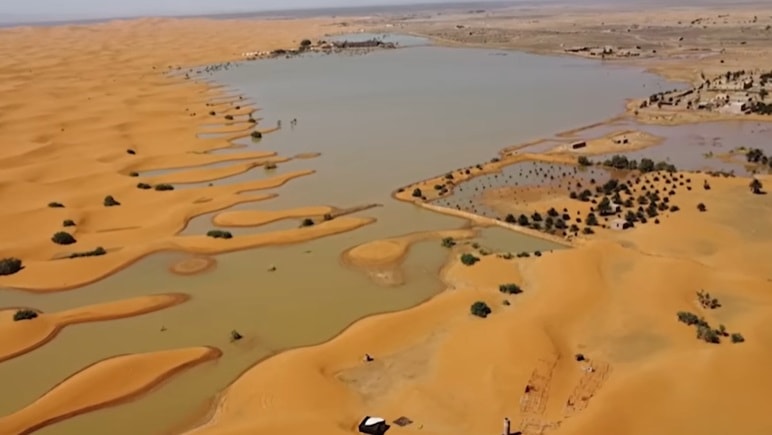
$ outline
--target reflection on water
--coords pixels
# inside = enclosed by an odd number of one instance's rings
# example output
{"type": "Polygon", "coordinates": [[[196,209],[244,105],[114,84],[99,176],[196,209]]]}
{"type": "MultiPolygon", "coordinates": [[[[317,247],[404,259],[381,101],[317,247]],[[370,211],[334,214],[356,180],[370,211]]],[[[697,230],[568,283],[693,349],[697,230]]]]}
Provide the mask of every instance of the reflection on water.
{"type": "MultiPolygon", "coordinates": [[[[67,327],[54,341],[39,349],[0,365],[5,390],[17,392],[0,398],[0,412],[9,412],[37,397],[66,376],[95,361],[118,354],[194,345],[215,345],[225,352],[219,362],[193,371],[135,403],[78,417],[40,431],[49,434],[99,433],[109,426],[113,434],[155,433],[181,420],[260,358],[287,348],[323,342],[363,315],[407,308],[434,295],[441,288],[436,273],[448,253],[436,241],[416,245],[405,262],[407,284],[397,288],[380,288],[358,272],[339,266],[340,252],[366,241],[418,231],[459,228],[464,222],[391,200],[389,192],[406,183],[488,159],[503,147],[603,119],[623,108],[624,98],[651,93],[653,87],[673,88],[658,78],[633,69],[611,68],[582,59],[542,57],[516,53],[491,57],[491,51],[421,47],[376,51],[365,56],[320,56],[252,62],[211,75],[215,79],[239,90],[266,109],[260,113],[268,126],[282,119],[284,128],[253,145],[248,138],[238,141],[252,149],[271,149],[286,157],[305,152],[322,152],[321,158],[278,165],[280,171],[296,167],[317,169],[316,175],[297,179],[274,191],[280,195],[271,201],[240,205],[236,209],[278,209],[312,205],[353,206],[377,202],[385,205],[362,213],[379,219],[377,223],[356,231],[295,246],[265,248],[218,256],[218,268],[199,276],[179,277],[167,273],[168,266],[184,256],[173,253],[156,254],[107,279],[72,292],[43,295],[4,291],[4,305],[30,306],[49,311],[157,292],[179,291],[193,295],[189,303],[136,318],[67,327]],[[238,329],[247,339],[236,345],[229,343],[229,331],[238,329]]],[[[551,243],[518,235],[511,242],[497,231],[495,237],[518,250],[553,249],[551,243]]],[[[211,215],[195,219],[186,234],[211,229],[211,215]]],[[[260,168],[234,178],[248,180],[265,176],[260,168]]]]}

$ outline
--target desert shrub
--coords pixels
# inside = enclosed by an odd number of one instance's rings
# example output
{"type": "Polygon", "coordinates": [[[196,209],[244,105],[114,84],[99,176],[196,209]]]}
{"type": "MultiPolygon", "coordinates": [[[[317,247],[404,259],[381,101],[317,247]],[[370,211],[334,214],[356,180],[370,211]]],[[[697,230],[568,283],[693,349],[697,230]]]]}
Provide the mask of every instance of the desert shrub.
{"type": "Polygon", "coordinates": [[[149,184],[140,182],[135,186],[139,189],[147,190],[152,188],[153,187],[149,184]]]}
{"type": "Polygon", "coordinates": [[[250,135],[252,139],[260,139],[262,138],[262,134],[260,131],[254,130],[250,135]]]}
{"type": "Polygon", "coordinates": [[[309,47],[312,43],[309,39],[303,39],[300,44],[300,47],[304,47],[305,48],[309,47]]]}
{"type": "Polygon", "coordinates": [[[594,234],[594,231],[589,227],[585,227],[584,229],[583,227],[582,233],[586,235],[590,235],[594,234]]]}
{"type": "Polygon", "coordinates": [[[523,214],[521,214],[518,218],[518,224],[522,226],[526,226],[529,224],[529,220],[527,216],[523,214]]]}
{"type": "Polygon", "coordinates": [[[330,221],[334,218],[332,214],[330,213],[325,213],[323,216],[323,220],[326,221],[330,221]]]}
{"type": "Polygon", "coordinates": [[[73,253],[68,256],[70,259],[86,257],[101,256],[106,254],[108,252],[102,247],[98,247],[91,251],[79,252],[73,253]]]}
{"type": "Polygon", "coordinates": [[[720,343],[720,338],[718,333],[712,329],[707,325],[699,325],[697,328],[697,338],[709,343],[717,344],[720,343]]]}
{"type": "Polygon", "coordinates": [[[122,205],[116,200],[115,200],[113,196],[109,195],[105,197],[103,201],[103,205],[106,207],[117,206],[122,205]]]}
{"type": "Polygon", "coordinates": [[[678,321],[690,326],[692,325],[696,325],[702,322],[702,321],[696,314],[688,312],[677,312],[678,321]]]}
{"type": "Polygon", "coordinates": [[[69,227],[76,226],[76,224],[73,220],[67,219],[68,220],[64,220],[62,224],[65,227],[69,227]]]}
{"type": "Polygon", "coordinates": [[[591,160],[590,160],[585,156],[579,156],[578,159],[578,164],[582,166],[590,166],[593,164],[591,160]]]}
{"type": "Polygon", "coordinates": [[[136,153],[136,151],[132,149],[127,149],[126,152],[131,155],[135,155],[136,153]]]}
{"type": "Polygon", "coordinates": [[[513,214],[507,214],[505,217],[504,221],[508,223],[513,224],[517,222],[517,220],[513,214]]]}
{"type": "Polygon", "coordinates": [[[441,245],[446,248],[451,248],[456,245],[456,244],[455,240],[451,237],[445,237],[447,238],[443,238],[441,242],[441,245]]]}
{"type": "Polygon", "coordinates": [[[22,309],[15,312],[13,319],[15,321],[30,320],[38,317],[38,313],[32,310],[28,309],[22,309]]]}
{"type": "Polygon", "coordinates": [[[589,213],[586,219],[586,224],[590,226],[597,226],[598,224],[597,218],[594,213],[589,213]]]}
{"type": "Polygon", "coordinates": [[[174,190],[174,187],[170,184],[166,184],[162,183],[155,186],[154,189],[157,191],[169,191],[174,190]]]}
{"type": "Polygon", "coordinates": [[[531,217],[531,219],[535,222],[541,222],[543,219],[541,215],[538,212],[534,212],[531,217]]]}
{"type": "Polygon", "coordinates": [[[578,195],[575,191],[571,191],[569,195],[570,198],[573,199],[578,199],[578,195]]]}
{"type": "Polygon", "coordinates": [[[23,269],[22,261],[20,259],[11,257],[0,260],[0,276],[12,275],[23,269]]]}
{"type": "Polygon", "coordinates": [[[492,311],[490,307],[486,303],[482,301],[477,301],[471,305],[470,310],[471,314],[482,318],[486,318],[492,311]]]}
{"type": "Polygon", "coordinates": [[[76,243],[77,241],[71,234],[61,231],[63,232],[58,232],[53,235],[51,239],[54,243],[62,245],[68,245],[76,243]]]}
{"type": "Polygon", "coordinates": [[[669,210],[671,212],[677,212],[681,209],[678,206],[674,205],[672,205],[669,210]]]}
{"type": "Polygon", "coordinates": [[[559,216],[559,215],[558,211],[554,208],[550,208],[547,213],[549,217],[553,217],[554,218],[559,216]]]}
{"type": "Polygon", "coordinates": [[[741,343],[745,341],[744,337],[739,333],[732,333],[731,335],[731,339],[732,343],[741,343]]]}
{"type": "Polygon", "coordinates": [[[265,169],[268,170],[274,170],[277,168],[277,164],[273,162],[268,162],[270,163],[265,164],[265,169]]]}
{"type": "Polygon", "coordinates": [[[499,290],[501,293],[512,294],[518,294],[522,293],[523,290],[516,284],[512,283],[507,283],[509,284],[503,284],[499,285],[499,290]]]}
{"type": "Polygon", "coordinates": [[[304,218],[301,223],[301,227],[307,227],[315,225],[313,220],[309,218],[304,218]]]}
{"type": "Polygon", "coordinates": [[[128,174],[131,177],[138,177],[139,175],[139,173],[135,171],[133,171],[128,174]]]}
{"type": "Polygon", "coordinates": [[[463,264],[467,266],[471,266],[478,262],[479,258],[469,253],[465,253],[461,255],[460,260],[463,264]]]}
{"type": "Polygon", "coordinates": [[[235,118],[231,115],[229,114],[224,116],[224,119],[228,121],[231,121],[235,118]]]}
{"type": "Polygon", "coordinates": [[[412,196],[417,198],[421,198],[423,196],[422,192],[420,188],[415,188],[412,193],[412,196]]]}
{"type": "Polygon", "coordinates": [[[230,239],[232,238],[232,234],[230,232],[221,230],[211,230],[206,233],[207,237],[226,239],[230,239]]]}
{"type": "Polygon", "coordinates": [[[49,204],[48,202],[48,207],[53,208],[62,208],[66,207],[61,203],[57,202],[50,202],[49,204]]]}
{"type": "Polygon", "coordinates": [[[697,205],[697,209],[701,212],[705,212],[707,209],[705,205],[706,204],[700,203],[697,205]]]}
{"type": "Polygon", "coordinates": [[[543,256],[542,255],[541,251],[540,251],[536,250],[538,251],[534,251],[534,256],[539,257],[543,256]]]}

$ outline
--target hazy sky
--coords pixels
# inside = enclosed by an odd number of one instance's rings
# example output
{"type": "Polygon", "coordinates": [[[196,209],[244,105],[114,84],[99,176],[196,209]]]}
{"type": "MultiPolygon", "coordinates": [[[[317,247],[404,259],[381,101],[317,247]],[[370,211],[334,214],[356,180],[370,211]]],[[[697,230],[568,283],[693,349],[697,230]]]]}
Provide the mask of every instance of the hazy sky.
{"type": "Polygon", "coordinates": [[[24,0],[0,0],[0,18],[20,18],[24,17],[54,19],[59,18],[63,19],[141,15],[168,14],[176,15],[267,10],[346,6],[368,6],[375,5],[449,2],[446,0],[24,0]]]}

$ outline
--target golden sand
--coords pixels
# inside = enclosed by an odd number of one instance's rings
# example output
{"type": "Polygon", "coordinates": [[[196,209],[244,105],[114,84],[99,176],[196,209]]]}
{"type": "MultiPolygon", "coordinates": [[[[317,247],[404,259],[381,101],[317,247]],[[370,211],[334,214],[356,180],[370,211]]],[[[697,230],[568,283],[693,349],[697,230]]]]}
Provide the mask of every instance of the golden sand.
{"type": "Polygon", "coordinates": [[[404,283],[404,273],[401,267],[404,260],[414,244],[431,240],[437,240],[448,238],[461,240],[475,237],[478,232],[473,229],[459,229],[455,230],[431,231],[418,232],[391,238],[371,241],[351,248],[345,251],[341,255],[342,262],[348,266],[365,273],[376,284],[388,286],[398,286],[404,283]]]}
{"type": "Polygon", "coordinates": [[[221,353],[217,348],[201,347],[187,348],[113,357],[96,363],[69,377],[29,405],[12,414],[0,418],[0,433],[28,434],[54,423],[87,412],[119,404],[133,399],[159,385],[169,378],[193,366],[219,358],[221,353]]]}
{"type": "Polygon", "coordinates": [[[13,316],[16,310],[10,310],[0,311],[0,361],[6,360],[30,351],[43,345],[54,338],[64,327],[75,324],[110,320],[140,315],[163,309],[185,302],[189,297],[184,294],[158,294],[76,308],[69,310],[53,313],[39,313],[37,318],[29,320],[14,321],[13,316]]]}
{"type": "MultiPolygon", "coordinates": [[[[207,254],[251,247],[249,240],[264,243],[264,238],[247,238],[229,244],[224,250],[221,240],[175,237],[191,218],[245,202],[269,199],[271,195],[239,194],[248,191],[276,188],[296,177],[310,175],[314,171],[297,171],[263,180],[162,191],[137,189],[138,182],[150,185],[204,183],[240,174],[268,163],[288,161],[270,150],[211,156],[207,151],[231,147],[231,140],[248,135],[255,126],[247,120],[256,107],[220,86],[186,80],[185,74],[208,62],[240,59],[242,52],[294,47],[305,37],[318,37],[339,28],[329,19],[259,21],[144,19],[88,25],[2,29],[0,43],[10,52],[0,60],[0,142],[7,144],[0,151],[0,199],[5,205],[0,213],[1,258],[21,258],[26,268],[14,275],[0,277],[0,286],[37,290],[72,288],[98,280],[155,251],[196,246],[207,254]],[[78,243],[64,246],[51,242],[52,235],[65,230],[74,236],[78,243]],[[108,254],[98,257],[58,259],[72,254],[91,251],[102,246],[108,254]],[[143,176],[144,171],[176,167],[180,170],[161,175],[143,176]],[[102,201],[111,194],[121,205],[107,208],[102,201]],[[214,137],[198,138],[198,133],[225,133],[214,137]],[[203,166],[218,162],[235,162],[215,168],[203,166]],[[73,220],[75,226],[63,226],[64,220],[73,220]],[[49,203],[60,203],[62,208],[51,208],[49,203]]],[[[335,231],[359,226],[342,223],[325,227],[335,231]]],[[[276,130],[259,125],[255,128],[266,134],[276,130]]],[[[274,236],[270,244],[283,243],[274,236]]],[[[314,237],[324,236],[317,229],[314,237]]]]}
{"type": "MultiPolygon", "coordinates": [[[[535,258],[509,260],[487,255],[471,268],[454,260],[442,275],[453,289],[412,310],[363,319],[332,341],[316,347],[285,352],[254,367],[227,390],[211,422],[193,434],[281,433],[302,434],[309,426],[328,434],[349,434],[364,415],[378,415],[391,420],[404,415],[415,422],[405,428],[393,426],[394,433],[460,434],[499,432],[504,415],[513,419],[513,430],[533,430],[538,426],[558,428],[554,433],[638,433],[695,431],[705,433],[766,433],[772,426],[763,409],[766,392],[772,385],[772,378],[765,369],[772,360],[772,336],[765,332],[772,326],[772,274],[760,249],[772,243],[772,228],[760,224],[772,220],[772,199],[748,193],[746,179],[710,178],[711,190],[696,189],[676,196],[683,209],[658,225],[648,224],[630,231],[599,234],[574,249],[558,251],[535,258]],[[677,311],[696,311],[714,326],[723,323],[731,332],[742,331],[748,342],[713,345],[695,339],[694,330],[676,321],[677,311]],[[695,293],[703,288],[718,297],[724,306],[716,310],[702,310],[695,293]],[[751,212],[761,214],[743,230],[728,228],[725,221],[751,212]],[[494,312],[485,320],[469,315],[469,305],[478,300],[487,302],[494,312]],[[517,283],[525,290],[522,295],[508,296],[498,292],[499,284],[517,283]],[[694,204],[706,202],[709,211],[700,214],[694,204]],[[710,234],[711,251],[702,246],[705,234],[710,234]],[[589,363],[576,362],[575,353],[584,353],[589,363]],[[372,363],[361,362],[365,352],[376,358],[372,363]],[[526,400],[524,390],[527,384],[534,388],[526,400]],[[747,245],[749,255],[736,256],[747,245]]],[[[692,175],[699,184],[702,175],[692,175]]]]}

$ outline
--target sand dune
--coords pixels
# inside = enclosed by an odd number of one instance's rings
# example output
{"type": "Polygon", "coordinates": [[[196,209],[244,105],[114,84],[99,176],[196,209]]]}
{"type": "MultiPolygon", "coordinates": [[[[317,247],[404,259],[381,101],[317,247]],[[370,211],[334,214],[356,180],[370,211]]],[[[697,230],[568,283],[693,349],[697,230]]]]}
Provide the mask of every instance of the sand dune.
{"type": "Polygon", "coordinates": [[[13,321],[13,315],[17,310],[0,311],[0,362],[17,356],[35,349],[51,340],[66,326],[81,323],[95,322],[134,316],[156,311],[185,302],[189,297],[183,294],[158,294],[76,308],[65,311],[53,313],[39,313],[37,318],[31,320],[13,321]]]}
{"type": "MultiPolygon", "coordinates": [[[[164,191],[137,188],[140,182],[147,185],[205,183],[243,173],[267,162],[283,162],[289,160],[271,151],[246,151],[238,154],[210,155],[208,151],[233,147],[231,140],[249,135],[254,128],[266,134],[277,129],[247,122],[247,116],[257,112],[254,102],[243,99],[227,87],[189,80],[186,76],[199,70],[195,65],[241,59],[243,52],[296,46],[303,37],[316,37],[335,29],[331,19],[248,21],[183,19],[142,19],[87,25],[2,29],[0,43],[10,51],[0,61],[0,80],[3,84],[3,97],[0,101],[0,141],[6,144],[0,151],[0,200],[6,205],[0,213],[1,258],[21,258],[26,268],[14,275],[0,277],[0,285],[37,290],[71,288],[97,280],[152,252],[165,249],[184,249],[187,244],[170,242],[191,218],[245,202],[270,199],[270,195],[238,195],[246,191],[276,188],[298,176],[310,175],[313,171],[298,171],[262,180],[164,191]],[[52,235],[65,230],[74,236],[78,243],[64,246],[51,242],[52,235]],[[101,247],[107,250],[107,256],[59,260],[63,256],[91,251],[101,247]],[[102,203],[109,194],[122,205],[107,208],[102,203]],[[178,169],[163,175],[143,176],[143,171],[178,169]],[[215,137],[199,138],[200,133],[224,133],[215,137]],[[235,163],[215,168],[204,166],[221,162],[235,163]],[[63,225],[69,219],[76,225],[63,225]]],[[[268,135],[260,144],[271,146],[268,135]]]]}
{"type": "Polygon", "coordinates": [[[317,347],[286,352],[254,367],[228,389],[211,422],[191,433],[202,434],[270,433],[305,434],[308,423],[327,434],[349,433],[364,414],[376,414],[392,420],[404,414],[415,422],[403,429],[395,425],[390,433],[462,434],[499,432],[504,415],[513,419],[513,429],[536,434],[540,428],[552,428],[557,433],[743,432],[766,433],[772,425],[763,410],[763,399],[772,382],[765,369],[771,361],[772,287],[768,277],[755,274],[766,261],[765,256],[721,256],[721,266],[705,262],[718,253],[705,254],[700,242],[709,233],[718,250],[738,249],[753,241],[743,230],[712,231],[726,225],[725,219],[751,211],[764,213],[750,229],[758,245],[772,243],[772,229],[762,226],[772,215],[772,203],[767,196],[750,195],[744,179],[711,178],[712,190],[693,189],[693,195],[683,194],[683,210],[658,225],[645,225],[631,231],[599,234],[574,249],[556,251],[538,258],[514,259],[487,256],[471,267],[454,260],[442,273],[451,290],[412,310],[374,317],[358,322],[334,340],[317,347]],[[695,338],[694,329],[676,321],[676,311],[698,312],[714,327],[724,323],[730,332],[742,331],[748,342],[709,344],[695,338]],[[700,308],[695,293],[705,288],[723,302],[718,310],[700,308]],[[484,300],[494,311],[486,320],[469,315],[471,303],[484,300]],[[505,283],[520,284],[525,293],[511,297],[499,292],[498,286],[505,283]],[[700,214],[691,202],[708,202],[710,209],[700,214]],[[360,360],[366,351],[376,358],[371,364],[360,360]],[[582,353],[590,362],[576,362],[575,353],[582,353]],[[757,267],[741,267],[737,262],[750,262],[757,267]],[[678,255],[668,249],[679,244],[678,255]],[[526,384],[534,389],[524,394],[526,384]]]}
{"type": "Polygon", "coordinates": [[[205,347],[188,348],[113,357],[96,363],[71,376],[28,406],[12,414],[0,418],[0,433],[28,434],[53,423],[81,414],[128,401],[150,390],[172,376],[189,368],[207,361],[217,359],[221,353],[218,349],[205,347]]]}

